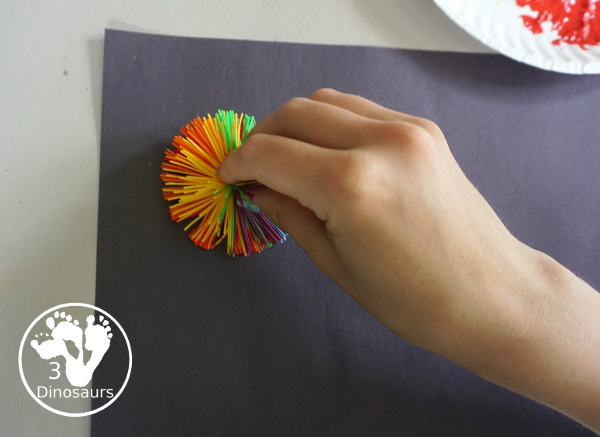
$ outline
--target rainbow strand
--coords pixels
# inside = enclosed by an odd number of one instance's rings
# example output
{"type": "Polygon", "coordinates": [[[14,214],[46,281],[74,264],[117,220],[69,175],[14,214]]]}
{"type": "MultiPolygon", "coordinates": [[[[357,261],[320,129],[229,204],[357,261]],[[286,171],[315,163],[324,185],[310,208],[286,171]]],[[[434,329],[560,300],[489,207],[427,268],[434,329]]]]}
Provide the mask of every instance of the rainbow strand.
{"type": "Polygon", "coordinates": [[[254,117],[229,111],[219,110],[214,118],[209,115],[203,118],[198,117],[180,129],[183,136],[176,136],[172,143],[176,150],[167,149],[161,168],[164,172],[160,175],[165,184],[162,195],[166,201],[178,201],[168,207],[172,219],[177,222],[191,219],[184,229],[192,229],[188,236],[197,245],[205,249],[212,249],[225,239],[227,243],[227,253],[232,256],[239,255],[247,256],[261,251],[277,242],[283,242],[287,235],[268,219],[252,202],[252,185],[258,185],[254,182],[245,182],[234,185],[227,185],[220,182],[217,177],[218,169],[225,156],[244,142],[255,123],[254,117]]]}

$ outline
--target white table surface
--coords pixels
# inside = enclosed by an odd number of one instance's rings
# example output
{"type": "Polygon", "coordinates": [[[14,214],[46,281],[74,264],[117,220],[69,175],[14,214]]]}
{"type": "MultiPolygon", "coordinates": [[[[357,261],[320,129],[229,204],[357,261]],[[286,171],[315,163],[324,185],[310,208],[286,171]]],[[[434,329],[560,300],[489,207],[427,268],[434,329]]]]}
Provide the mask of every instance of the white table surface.
{"type": "Polygon", "coordinates": [[[0,301],[0,436],[89,436],[90,418],[67,418],[50,413],[34,402],[25,389],[19,376],[17,358],[21,338],[32,321],[50,307],[69,302],[94,303],[103,43],[104,28],[186,36],[393,47],[432,50],[491,52],[454,24],[429,0],[172,0],[168,2],[155,0],[1,0],[0,19],[0,301]]]}

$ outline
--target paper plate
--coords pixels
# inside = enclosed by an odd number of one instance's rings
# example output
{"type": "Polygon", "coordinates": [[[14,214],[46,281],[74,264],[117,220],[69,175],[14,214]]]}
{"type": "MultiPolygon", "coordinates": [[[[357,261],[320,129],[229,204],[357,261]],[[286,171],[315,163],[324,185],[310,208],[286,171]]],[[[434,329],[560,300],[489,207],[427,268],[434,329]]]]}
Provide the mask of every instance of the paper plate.
{"type": "MultiPolygon", "coordinates": [[[[515,0],[433,0],[437,5],[454,21],[465,30],[486,45],[515,60],[547,70],[573,74],[600,74],[600,45],[587,46],[583,48],[576,44],[570,44],[563,41],[556,45],[556,40],[560,38],[558,31],[552,29],[552,22],[545,22],[541,24],[541,33],[535,34],[525,26],[522,15],[538,18],[538,12],[534,12],[529,6],[523,7],[518,6],[515,0]]],[[[555,0],[559,5],[563,0],[555,0]]],[[[584,0],[571,0],[577,3],[584,0]]]]}

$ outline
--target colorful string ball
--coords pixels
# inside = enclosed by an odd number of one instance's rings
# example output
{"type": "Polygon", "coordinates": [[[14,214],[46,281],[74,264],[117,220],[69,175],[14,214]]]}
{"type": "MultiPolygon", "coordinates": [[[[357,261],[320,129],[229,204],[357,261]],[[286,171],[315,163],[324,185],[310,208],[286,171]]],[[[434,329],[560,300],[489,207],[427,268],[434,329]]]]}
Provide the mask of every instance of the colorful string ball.
{"type": "Polygon", "coordinates": [[[254,117],[229,111],[219,110],[212,118],[210,114],[203,118],[197,117],[180,130],[183,136],[176,136],[172,143],[175,149],[167,148],[161,168],[164,172],[160,175],[166,186],[162,188],[164,200],[176,202],[169,206],[170,217],[177,222],[192,220],[184,227],[186,231],[192,228],[188,235],[193,243],[205,249],[214,249],[221,241],[226,240],[227,252],[231,256],[257,253],[286,239],[286,234],[265,216],[252,202],[252,188],[257,186],[257,182],[249,181],[233,185],[222,184],[217,178],[218,168],[228,153],[242,145],[255,123],[254,117]]]}

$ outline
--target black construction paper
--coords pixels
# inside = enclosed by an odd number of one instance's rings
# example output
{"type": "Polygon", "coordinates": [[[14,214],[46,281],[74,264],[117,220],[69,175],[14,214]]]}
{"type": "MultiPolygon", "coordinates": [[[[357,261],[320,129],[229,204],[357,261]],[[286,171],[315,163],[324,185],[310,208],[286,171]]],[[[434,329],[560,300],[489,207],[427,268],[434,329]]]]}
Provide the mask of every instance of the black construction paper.
{"type": "MultiPolygon", "coordinates": [[[[181,225],[171,221],[161,193],[160,166],[164,153],[179,128],[193,118],[227,108],[257,116],[258,121],[293,96],[307,96],[322,86],[361,95],[390,108],[432,119],[441,126],[460,165],[514,234],[528,244],[553,256],[595,287],[600,287],[600,225],[600,118],[600,76],[570,76],[542,71],[496,55],[425,52],[394,49],[187,38],[108,31],[105,38],[96,304],[120,321],[129,338],[133,353],[133,369],[127,388],[113,405],[92,417],[92,436],[533,436],[589,436],[594,434],[559,413],[485,381],[435,355],[403,342],[372,318],[312,264],[292,240],[250,258],[225,256],[224,247],[208,252],[192,245],[181,225]]],[[[101,383],[115,377],[118,363],[104,362],[97,368],[93,381],[101,383]]]]}

